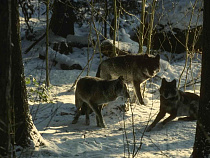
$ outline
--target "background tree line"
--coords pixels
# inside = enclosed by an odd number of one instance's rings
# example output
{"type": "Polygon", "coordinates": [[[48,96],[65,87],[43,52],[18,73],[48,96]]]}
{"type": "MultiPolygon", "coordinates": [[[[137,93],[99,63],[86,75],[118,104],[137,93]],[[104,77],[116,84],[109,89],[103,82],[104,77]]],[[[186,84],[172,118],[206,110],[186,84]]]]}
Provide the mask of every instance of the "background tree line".
{"type": "MultiPolygon", "coordinates": [[[[34,141],[38,146],[44,143],[44,142],[33,124],[29,111],[24,74],[24,69],[22,61],[21,50],[20,29],[18,5],[19,3],[22,8],[27,7],[31,8],[31,5],[21,5],[22,3],[29,4],[31,1],[25,1],[9,0],[2,0],[0,3],[0,34],[2,40],[0,44],[0,91],[0,136],[2,137],[2,141],[0,141],[0,155],[3,157],[15,157],[15,145],[19,145],[23,147],[27,147],[34,141]]],[[[196,132],[194,148],[192,156],[195,157],[207,157],[210,153],[210,142],[209,140],[210,126],[208,122],[209,118],[210,108],[209,100],[210,96],[209,88],[210,86],[208,80],[210,77],[208,72],[210,68],[208,60],[210,59],[210,52],[209,48],[210,42],[210,33],[209,29],[210,25],[208,18],[207,18],[210,13],[210,3],[208,0],[204,0],[203,36],[202,45],[203,52],[202,61],[201,92],[200,106],[196,132]]],[[[61,36],[65,37],[69,34],[74,34],[74,29],[73,25],[76,20],[75,14],[76,6],[72,1],[62,0],[48,1],[53,12],[50,24],[50,29],[55,33],[61,36]],[[61,32],[64,30],[68,30],[68,32],[61,32]],[[69,16],[71,20],[68,21],[69,16]]],[[[104,5],[106,8],[101,19],[103,19],[104,29],[100,34],[102,34],[104,38],[107,38],[107,25],[110,25],[110,36],[116,36],[117,23],[116,22],[122,11],[126,7],[122,7],[123,3],[105,0],[97,3],[104,5]],[[107,23],[108,17],[111,13],[112,17],[111,24],[107,23]]],[[[138,29],[138,42],[144,44],[145,34],[151,31],[147,30],[143,28],[150,28],[143,22],[145,18],[141,15],[140,29],[138,29]]],[[[92,3],[85,4],[92,15],[97,14],[97,6],[94,0],[92,3]]],[[[137,13],[149,13],[144,10],[144,2],[141,6],[136,5],[136,9],[128,10],[132,14],[137,13]],[[140,7],[140,12],[138,9],[140,7]]],[[[29,35],[33,34],[33,28],[28,24],[29,35]]],[[[25,19],[30,18],[30,14],[25,11],[25,19]]],[[[151,11],[149,18],[151,22],[153,22],[152,13],[151,11]]],[[[184,48],[188,49],[188,41],[184,48]]],[[[150,27],[153,28],[152,23],[150,23],[150,27]]],[[[151,44],[151,40],[147,43],[151,44]]],[[[97,45],[100,45],[99,40],[97,45]]],[[[155,0],[153,4],[155,7],[155,0]]]]}

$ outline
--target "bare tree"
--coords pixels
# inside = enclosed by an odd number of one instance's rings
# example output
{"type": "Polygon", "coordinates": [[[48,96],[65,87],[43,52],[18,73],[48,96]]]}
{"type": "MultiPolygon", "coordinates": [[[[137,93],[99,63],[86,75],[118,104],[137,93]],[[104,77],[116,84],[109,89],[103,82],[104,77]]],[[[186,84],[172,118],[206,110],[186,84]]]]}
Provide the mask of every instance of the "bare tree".
{"type": "Polygon", "coordinates": [[[139,40],[139,49],[138,53],[140,54],[143,53],[143,48],[144,38],[144,34],[145,20],[145,12],[146,0],[142,0],[142,4],[141,15],[141,21],[139,31],[139,38],[138,36],[139,40]]]}
{"type": "Polygon", "coordinates": [[[210,12],[210,1],[208,0],[204,0],[203,24],[203,44],[202,65],[201,81],[200,98],[199,112],[198,116],[197,125],[195,139],[192,156],[194,158],[205,158],[210,157],[210,122],[209,124],[210,116],[210,81],[209,83],[210,76],[210,72],[209,74],[210,68],[210,61],[209,63],[210,57],[210,28],[209,30],[210,24],[209,18],[210,12]]]}
{"type": "Polygon", "coordinates": [[[74,23],[76,20],[76,18],[74,14],[73,9],[72,0],[55,0],[53,6],[53,11],[50,23],[50,28],[55,34],[63,37],[66,38],[68,34],[74,34],[74,23]]]}
{"type": "Polygon", "coordinates": [[[8,155],[12,155],[8,152],[10,152],[11,144],[11,134],[10,136],[11,130],[11,114],[10,110],[11,110],[12,103],[11,98],[12,100],[11,87],[11,67],[12,63],[11,58],[12,51],[11,40],[11,0],[7,0],[9,1],[0,1],[0,24],[1,22],[0,29],[0,35],[2,39],[0,43],[0,95],[0,135],[1,139],[0,144],[0,157],[2,157],[8,155]]]}
{"type": "Polygon", "coordinates": [[[46,56],[45,54],[46,58],[46,87],[49,87],[50,83],[49,74],[49,66],[48,59],[49,61],[48,57],[48,53],[49,41],[49,0],[47,0],[46,3],[46,9],[47,7],[46,12],[46,56]]]}
{"type": "Polygon", "coordinates": [[[114,28],[113,33],[113,54],[117,55],[116,54],[116,48],[115,44],[116,38],[117,24],[117,4],[116,0],[114,0],[113,3],[114,17],[114,26],[113,30],[114,28]]]}
{"type": "Polygon", "coordinates": [[[0,136],[2,140],[0,143],[0,157],[7,155],[9,158],[11,155],[11,147],[14,146],[14,143],[23,147],[27,147],[33,140],[35,144],[38,145],[42,144],[42,140],[32,121],[29,111],[26,88],[25,83],[24,70],[22,60],[20,41],[19,28],[19,18],[18,5],[17,0],[11,0],[7,1],[0,1],[0,35],[3,40],[0,44],[0,100],[0,136]]]}

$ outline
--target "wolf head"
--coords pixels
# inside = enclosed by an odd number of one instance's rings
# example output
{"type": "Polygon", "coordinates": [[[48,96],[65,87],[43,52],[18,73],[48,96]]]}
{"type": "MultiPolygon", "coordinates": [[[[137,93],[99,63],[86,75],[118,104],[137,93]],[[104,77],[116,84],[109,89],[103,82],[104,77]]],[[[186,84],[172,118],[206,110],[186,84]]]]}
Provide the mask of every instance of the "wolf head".
{"type": "MultiPolygon", "coordinates": [[[[145,68],[144,66],[143,71],[144,75],[148,77],[149,78],[150,78],[156,75],[160,70],[160,56],[159,54],[154,57],[152,56],[148,56],[146,53],[144,56],[144,62],[145,68]]],[[[140,64],[142,64],[141,62],[140,64]]]]}
{"type": "Polygon", "coordinates": [[[122,76],[120,76],[117,80],[116,87],[115,88],[117,89],[115,89],[118,96],[121,96],[125,98],[130,98],[126,84],[125,85],[124,80],[122,76]]]}
{"type": "Polygon", "coordinates": [[[176,87],[176,80],[174,79],[173,81],[169,82],[168,83],[164,77],[162,80],[162,81],[160,89],[160,94],[163,98],[167,99],[171,99],[175,98],[178,94],[178,91],[176,87]]]}

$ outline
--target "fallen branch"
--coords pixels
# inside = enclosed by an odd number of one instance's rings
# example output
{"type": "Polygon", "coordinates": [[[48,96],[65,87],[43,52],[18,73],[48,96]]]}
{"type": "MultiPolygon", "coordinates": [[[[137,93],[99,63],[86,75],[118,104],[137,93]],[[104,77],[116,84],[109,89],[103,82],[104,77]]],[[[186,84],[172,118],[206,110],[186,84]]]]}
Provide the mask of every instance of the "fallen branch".
{"type": "Polygon", "coordinates": [[[44,33],[40,38],[35,41],[32,45],[28,47],[24,53],[25,54],[26,54],[37,44],[46,36],[46,33],[44,33]]]}

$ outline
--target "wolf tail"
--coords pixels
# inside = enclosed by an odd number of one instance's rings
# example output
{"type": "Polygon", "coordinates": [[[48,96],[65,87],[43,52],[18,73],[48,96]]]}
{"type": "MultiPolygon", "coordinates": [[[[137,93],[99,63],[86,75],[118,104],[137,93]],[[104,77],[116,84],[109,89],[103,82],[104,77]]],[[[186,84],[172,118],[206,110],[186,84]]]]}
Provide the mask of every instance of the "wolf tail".
{"type": "Polygon", "coordinates": [[[87,103],[83,102],[82,106],[81,107],[81,115],[85,115],[87,110],[88,110],[88,107],[90,111],[89,112],[90,115],[93,111],[88,105],[87,103]]]}
{"type": "Polygon", "coordinates": [[[96,76],[96,77],[100,77],[101,65],[102,64],[100,64],[97,71],[96,76]]]}

